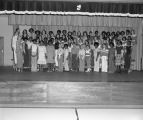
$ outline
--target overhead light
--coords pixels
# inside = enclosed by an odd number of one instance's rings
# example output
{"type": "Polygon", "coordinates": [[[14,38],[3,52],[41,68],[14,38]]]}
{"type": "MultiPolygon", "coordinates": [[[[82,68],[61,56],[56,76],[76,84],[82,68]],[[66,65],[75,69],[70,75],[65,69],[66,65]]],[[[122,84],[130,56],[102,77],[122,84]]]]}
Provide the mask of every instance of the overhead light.
{"type": "Polygon", "coordinates": [[[81,10],[81,4],[79,4],[78,6],[77,4],[77,9],[78,11],[81,10]]]}

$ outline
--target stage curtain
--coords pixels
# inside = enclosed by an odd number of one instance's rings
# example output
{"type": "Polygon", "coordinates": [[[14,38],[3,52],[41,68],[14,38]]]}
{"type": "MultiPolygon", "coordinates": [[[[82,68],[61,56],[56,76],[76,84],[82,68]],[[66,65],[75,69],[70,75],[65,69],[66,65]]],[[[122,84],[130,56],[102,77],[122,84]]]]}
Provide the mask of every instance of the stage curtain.
{"type": "Polygon", "coordinates": [[[135,29],[137,36],[137,40],[136,57],[135,55],[136,62],[134,68],[136,70],[141,70],[143,65],[142,59],[143,53],[143,35],[143,22],[142,18],[138,18],[120,17],[113,17],[95,16],[72,16],[66,15],[68,16],[54,15],[9,15],[9,25],[26,25],[31,26],[35,29],[39,29],[40,30],[45,29],[48,31],[52,30],[53,32],[54,30],[55,34],[58,29],[62,30],[65,29],[69,31],[73,31],[74,30],[83,32],[84,31],[93,31],[93,32],[97,30],[100,32],[105,31],[119,31],[129,29],[135,29]]]}
{"type": "Polygon", "coordinates": [[[105,26],[103,27],[107,26],[112,27],[110,26],[123,27],[137,27],[137,23],[139,18],[120,17],[113,17],[95,16],[82,16],[64,15],[66,16],[58,15],[17,15],[11,14],[13,15],[9,15],[9,24],[11,25],[15,24],[24,25],[49,25],[56,26],[54,25],[65,26],[63,25],[70,26],[92,26],[105,26]]]}

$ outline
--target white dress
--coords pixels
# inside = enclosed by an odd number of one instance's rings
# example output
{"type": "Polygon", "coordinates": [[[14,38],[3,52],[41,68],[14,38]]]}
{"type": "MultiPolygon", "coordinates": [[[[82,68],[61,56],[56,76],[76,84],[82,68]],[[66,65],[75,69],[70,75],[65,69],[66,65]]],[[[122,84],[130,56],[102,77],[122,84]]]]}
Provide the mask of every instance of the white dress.
{"type": "Polygon", "coordinates": [[[16,35],[12,37],[12,45],[14,58],[14,64],[17,64],[17,60],[16,47],[18,36],[16,35]]]}
{"type": "Polygon", "coordinates": [[[44,46],[38,46],[38,62],[36,63],[44,65],[46,64],[46,55],[45,57],[46,53],[46,47],[44,46]]]}
{"type": "Polygon", "coordinates": [[[69,64],[68,60],[69,54],[69,49],[64,49],[64,65],[65,71],[69,71],[69,65],[67,64],[69,64]]]}
{"type": "Polygon", "coordinates": [[[103,54],[101,58],[102,62],[101,66],[102,64],[102,72],[108,72],[108,50],[106,49],[107,50],[102,50],[102,54],[103,54]]]}
{"type": "Polygon", "coordinates": [[[100,56],[99,55],[97,59],[97,57],[99,50],[99,48],[95,48],[97,49],[94,49],[94,70],[95,72],[99,72],[100,64],[99,65],[100,60],[100,56]]]}

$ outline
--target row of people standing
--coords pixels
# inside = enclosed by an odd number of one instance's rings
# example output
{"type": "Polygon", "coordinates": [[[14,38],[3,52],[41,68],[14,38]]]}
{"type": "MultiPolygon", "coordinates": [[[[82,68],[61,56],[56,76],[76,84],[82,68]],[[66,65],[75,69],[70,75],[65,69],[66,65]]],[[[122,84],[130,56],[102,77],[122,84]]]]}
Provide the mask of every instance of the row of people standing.
{"type": "MultiPolygon", "coordinates": [[[[65,70],[66,71],[80,71],[84,72],[84,71],[88,72],[93,71],[99,72],[100,70],[103,72],[107,72],[114,73],[117,69],[117,71],[121,71],[121,67],[128,71],[130,70],[131,56],[132,47],[131,46],[131,41],[128,41],[126,46],[122,47],[122,41],[118,40],[116,43],[116,47],[114,47],[114,42],[110,41],[108,45],[105,41],[105,43],[101,44],[101,42],[96,40],[94,41],[90,41],[84,40],[84,36],[82,40],[75,41],[70,40],[70,42],[64,39],[59,39],[55,37],[55,39],[52,33],[48,40],[46,38],[41,36],[45,36],[45,34],[40,35],[39,31],[34,31],[33,29],[29,29],[29,34],[27,34],[27,30],[24,30],[22,35],[21,37],[19,29],[16,29],[16,31],[13,37],[12,44],[13,51],[14,55],[14,62],[18,71],[22,71],[24,67],[25,68],[30,68],[32,72],[33,71],[40,71],[44,69],[46,67],[48,72],[56,70],[61,71],[65,70]],[[41,40],[39,39],[40,37],[44,39],[41,40]],[[48,45],[46,44],[44,43],[48,43],[48,45]]],[[[69,39],[74,38],[75,38],[75,34],[73,34],[69,36],[68,35],[69,39]]],[[[67,34],[65,33],[63,32],[63,34],[67,34]]],[[[92,36],[91,39],[93,39],[92,36]]]]}

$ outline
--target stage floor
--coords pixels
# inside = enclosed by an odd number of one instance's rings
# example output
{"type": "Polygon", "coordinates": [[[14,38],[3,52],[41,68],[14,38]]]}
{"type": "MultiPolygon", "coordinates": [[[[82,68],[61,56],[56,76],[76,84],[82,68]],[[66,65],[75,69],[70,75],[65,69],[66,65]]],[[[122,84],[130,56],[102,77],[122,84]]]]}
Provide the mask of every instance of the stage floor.
{"type": "Polygon", "coordinates": [[[0,107],[52,107],[84,108],[109,108],[113,107],[120,108],[143,108],[143,72],[139,72],[135,71],[129,74],[125,73],[120,73],[122,74],[117,73],[113,74],[103,73],[91,73],[61,72],[63,73],[55,72],[52,73],[42,72],[33,73],[29,72],[25,72],[19,73],[15,72],[10,68],[4,67],[6,68],[0,68],[0,107]]]}
{"type": "Polygon", "coordinates": [[[129,74],[127,73],[116,73],[112,74],[106,73],[99,73],[93,72],[89,73],[83,72],[85,73],[77,72],[43,72],[38,72],[34,73],[30,72],[23,72],[21,73],[13,71],[12,68],[8,67],[1,67],[0,70],[0,81],[54,81],[58,82],[62,81],[67,82],[143,82],[143,71],[135,71],[129,74]]]}

